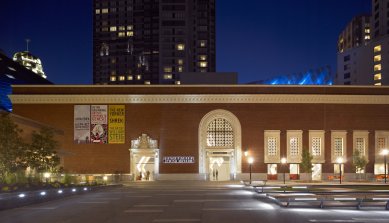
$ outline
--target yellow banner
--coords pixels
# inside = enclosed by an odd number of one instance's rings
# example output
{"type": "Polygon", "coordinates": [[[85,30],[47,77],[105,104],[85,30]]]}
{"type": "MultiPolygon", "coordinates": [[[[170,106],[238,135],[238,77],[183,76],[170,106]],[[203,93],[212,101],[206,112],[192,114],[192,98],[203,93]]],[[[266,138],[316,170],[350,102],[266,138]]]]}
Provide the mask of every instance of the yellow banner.
{"type": "Polygon", "coordinates": [[[111,144],[124,144],[125,142],[125,105],[109,105],[109,112],[108,119],[109,117],[108,126],[108,143],[111,144]]]}

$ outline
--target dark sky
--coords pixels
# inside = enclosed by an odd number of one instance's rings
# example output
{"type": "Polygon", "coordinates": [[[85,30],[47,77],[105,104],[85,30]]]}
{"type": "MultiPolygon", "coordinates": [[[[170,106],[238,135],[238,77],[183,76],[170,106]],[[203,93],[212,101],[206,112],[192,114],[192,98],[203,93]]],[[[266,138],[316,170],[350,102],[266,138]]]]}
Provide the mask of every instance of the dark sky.
{"type": "MultiPolygon", "coordinates": [[[[336,70],[336,46],[337,36],[353,16],[370,12],[370,0],[281,0],[273,1],[251,0],[236,1],[228,0],[217,0],[217,71],[235,71],[239,73],[239,83],[245,83],[278,75],[297,73],[325,66],[330,65],[334,74],[336,70]]],[[[0,0],[0,47],[8,56],[12,56],[14,52],[25,50],[25,38],[31,39],[30,51],[41,59],[48,79],[57,84],[92,84],[92,0],[0,0]]]]}

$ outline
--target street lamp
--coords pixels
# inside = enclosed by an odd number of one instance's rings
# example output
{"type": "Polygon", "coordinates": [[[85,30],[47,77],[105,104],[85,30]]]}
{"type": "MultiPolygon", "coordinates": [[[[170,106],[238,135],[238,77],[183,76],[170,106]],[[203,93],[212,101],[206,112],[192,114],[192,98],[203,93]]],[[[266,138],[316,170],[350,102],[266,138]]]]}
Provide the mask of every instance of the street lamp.
{"type": "Polygon", "coordinates": [[[252,180],[252,164],[254,160],[252,157],[249,157],[248,159],[250,174],[250,181],[249,182],[251,186],[252,180]]]}
{"type": "Polygon", "coordinates": [[[281,161],[283,168],[283,181],[285,185],[285,164],[287,163],[287,159],[286,158],[282,158],[281,161]]]}
{"type": "Polygon", "coordinates": [[[248,155],[248,150],[247,148],[244,152],[244,156],[247,157],[248,155]]]}
{"type": "Polygon", "coordinates": [[[340,185],[342,182],[342,170],[341,166],[343,162],[343,158],[341,157],[340,156],[337,160],[338,165],[339,163],[339,167],[340,175],[339,174],[340,185]]]}
{"type": "Polygon", "coordinates": [[[384,158],[384,167],[385,171],[384,169],[385,173],[384,171],[385,175],[384,174],[385,181],[385,185],[387,182],[387,162],[386,158],[389,152],[389,150],[387,149],[383,149],[381,153],[382,156],[383,154],[384,158]]]}

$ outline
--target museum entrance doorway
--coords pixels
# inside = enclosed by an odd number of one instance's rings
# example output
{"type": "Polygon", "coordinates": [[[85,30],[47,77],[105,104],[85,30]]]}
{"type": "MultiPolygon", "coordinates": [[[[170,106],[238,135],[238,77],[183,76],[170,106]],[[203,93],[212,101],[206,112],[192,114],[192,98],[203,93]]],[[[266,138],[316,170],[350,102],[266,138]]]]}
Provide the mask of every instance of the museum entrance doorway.
{"type": "Polygon", "coordinates": [[[224,181],[236,179],[237,174],[241,174],[241,128],[240,123],[236,116],[230,112],[225,110],[214,110],[205,115],[201,121],[199,127],[199,172],[206,180],[215,181],[224,181]]]}
{"type": "Polygon", "coordinates": [[[139,138],[135,140],[131,140],[130,158],[131,170],[132,177],[134,181],[150,181],[154,180],[158,177],[159,171],[159,153],[158,144],[157,140],[154,140],[145,134],[142,134],[139,138]]]}
{"type": "Polygon", "coordinates": [[[232,155],[232,151],[228,152],[212,151],[208,151],[207,159],[208,161],[208,166],[209,180],[212,181],[227,181],[232,179],[231,172],[231,161],[233,156],[232,155]]]}

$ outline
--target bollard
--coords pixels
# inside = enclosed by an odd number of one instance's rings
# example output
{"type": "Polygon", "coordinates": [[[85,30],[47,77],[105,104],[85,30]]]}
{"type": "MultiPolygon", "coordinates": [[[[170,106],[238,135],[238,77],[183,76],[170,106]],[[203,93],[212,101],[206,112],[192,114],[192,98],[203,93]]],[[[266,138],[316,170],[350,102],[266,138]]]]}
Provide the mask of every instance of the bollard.
{"type": "Polygon", "coordinates": [[[387,201],[386,206],[386,210],[389,210],[389,201],[387,201]]]}
{"type": "Polygon", "coordinates": [[[324,202],[323,198],[321,198],[320,207],[322,210],[324,207],[324,202]]]}

